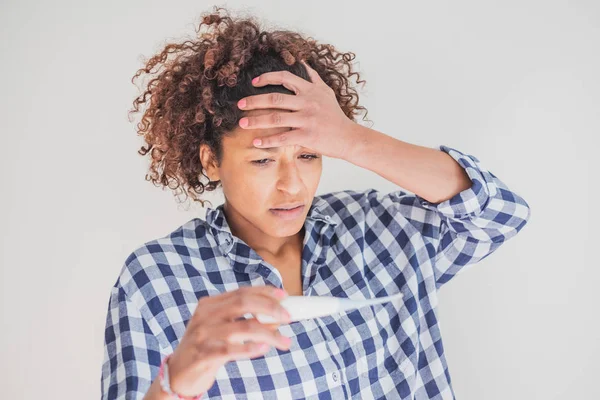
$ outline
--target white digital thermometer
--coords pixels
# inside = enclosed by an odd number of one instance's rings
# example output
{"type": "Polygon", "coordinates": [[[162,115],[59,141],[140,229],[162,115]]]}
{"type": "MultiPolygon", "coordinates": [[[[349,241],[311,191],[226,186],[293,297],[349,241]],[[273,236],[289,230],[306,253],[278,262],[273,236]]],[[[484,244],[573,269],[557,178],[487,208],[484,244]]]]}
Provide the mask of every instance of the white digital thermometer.
{"type": "MultiPolygon", "coordinates": [[[[391,301],[398,300],[404,296],[401,292],[394,295],[362,300],[356,300],[348,298],[325,296],[289,296],[279,302],[287,310],[291,317],[291,322],[308,319],[332,315],[336,313],[371,305],[375,305],[391,301]]],[[[262,323],[277,323],[277,320],[268,315],[262,314],[256,314],[257,320],[262,323]]]]}

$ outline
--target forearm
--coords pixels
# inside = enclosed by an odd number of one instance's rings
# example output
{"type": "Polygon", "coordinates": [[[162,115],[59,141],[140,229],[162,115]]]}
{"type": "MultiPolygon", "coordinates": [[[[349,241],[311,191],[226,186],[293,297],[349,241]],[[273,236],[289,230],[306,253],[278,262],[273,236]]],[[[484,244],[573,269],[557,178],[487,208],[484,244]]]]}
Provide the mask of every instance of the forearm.
{"type": "Polygon", "coordinates": [[[158,375],[154,380],[145,396],[144,396],[143,400],[173,400],[173,397],[168,394],[161,389],[159,380],[158,375]]]}
{"type": "Polygon", "coordinates": [[[472,183],[464,169],[449,155],[440,150],[407,143],[399,140],[375,130],[353,123],[350,134],[352,144],[344,159],[349,162],[372,171],[403,188],[408,190],[422,197],[431,203],[436,204],[449,199],[462,191],[471,187],[472,183]]]}

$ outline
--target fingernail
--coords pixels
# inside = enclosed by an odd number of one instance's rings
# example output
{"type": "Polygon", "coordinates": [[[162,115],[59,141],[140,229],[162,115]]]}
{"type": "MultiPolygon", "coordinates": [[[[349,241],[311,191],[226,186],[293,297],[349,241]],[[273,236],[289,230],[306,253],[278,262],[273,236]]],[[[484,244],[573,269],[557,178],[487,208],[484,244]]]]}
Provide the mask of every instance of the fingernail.
{"type": "Polygon", "coordinates": [[[246,100],[244,99],[240,100],[238,103],[238,107],[241,108],[245,107],[246,105],[246,100]]]}
{"type": "Polygon", "coordinates": [[[253,145],[258,146],[260,146],[262,144],[262,140],[260,139],[256,139],[253,141],[253,145]]]}
{"type": "Polygon", "coordinates": [[[269,345],[264,343],[257,343],[252,346],[254,347],[259,351],[263,351],[268,349],[269,347],[269,345]]]}
{"type": "Polygon", "coordinates": [[[259,81],[259,77],[255,77],[252,81],[253,84],[255,84],[259,81]]]}
{"type": "Polygon", "coordinates": [[[240,118],[239,125],[242,127],[247,127],[248,125],[248,119],[246,118],[242,118],[241,120],[240,118]]]}
{"type": "Polygon", "coordinates": [[[277,288],[275,292],[276,296],[282,298],[284,298],[288,296],[286,291],[284,289],[278,288],[277,288]]]}

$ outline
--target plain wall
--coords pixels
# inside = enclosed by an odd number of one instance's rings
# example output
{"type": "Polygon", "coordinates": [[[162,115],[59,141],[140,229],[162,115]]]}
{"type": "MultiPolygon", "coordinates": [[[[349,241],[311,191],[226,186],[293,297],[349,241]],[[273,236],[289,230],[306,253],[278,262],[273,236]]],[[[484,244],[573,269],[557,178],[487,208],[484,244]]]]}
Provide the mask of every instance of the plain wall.
{"type": "MultiPolygon", "coordinates": [[[[140,90],[129,81],[137,69],[168,41],[193,37],[202,12],[210,11],[213,5],[227,5],[236,14],[247,11],[269,25],[298,31],[357,55],[355,62],[367,86],[357,88],[375,129],[409,143],[433,147],[444,144],[472,155],[530,204],[532,216],[525,229],[490,256],[441,289],[439,310],[444,343],[454,388],[459,399],[600,399],[597,360],[600,356],[598,224],[598,163],[592,160],[598,150],[600,126],[600,3],[593,1],[372,1],[230,2],[226,3],[145,1],[12,1],[0,3],[0,73],[1,191],[0,198],[2,311],[0,389],[3,398],[91,399],[99,396],[105,322],[109,293],[127,256],[142,243],[163,236],[194,217],[205,217],[202,207],[178,205],[174,196],[144,180],[148,159],[137,154],[141,141],[126,114],[140,90]]],[[[318,194],[339,190],[374,188],[388,192],[399,188],[375,174],[344,161],[326,158],[318,194]]]]}

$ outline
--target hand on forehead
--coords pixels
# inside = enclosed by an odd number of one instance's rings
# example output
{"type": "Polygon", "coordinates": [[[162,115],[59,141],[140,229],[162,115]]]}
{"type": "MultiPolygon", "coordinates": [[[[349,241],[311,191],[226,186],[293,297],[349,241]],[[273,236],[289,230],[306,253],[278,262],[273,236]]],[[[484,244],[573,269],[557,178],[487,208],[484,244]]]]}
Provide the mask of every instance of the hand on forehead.
{"type": "MultiPolygon", "coordinates": [[[[238,144],[246,149],[269,150],[276,152],[278,151],[278,147],[266,149],[262,149],[253,145],[253,140],[257,138],[268,137],[280,133],[292,130],[294,128],[288,127],[275,127],[267,128],[245,129],[237,127],[232,138],[236,140],[238,144]]],[[[244,112],[243,116],[258,116],[272,113],[275,109],[255,109],[244,112]]],[[[300,145],[279,146],[281,147],[293,147],[296,149],[300,149],[304,147],[300,145]]],[[[282,110],[290,112],[289,110],[282,110]]]]}

